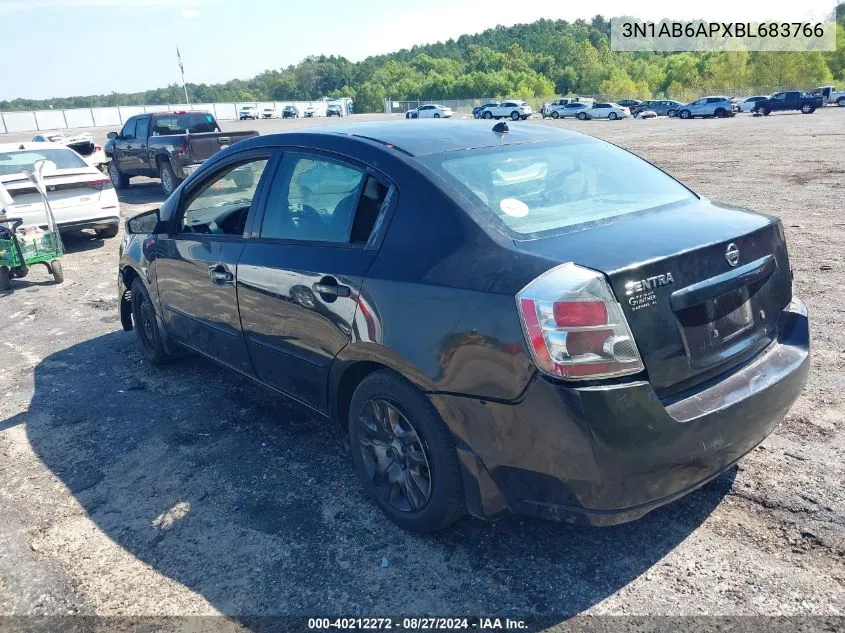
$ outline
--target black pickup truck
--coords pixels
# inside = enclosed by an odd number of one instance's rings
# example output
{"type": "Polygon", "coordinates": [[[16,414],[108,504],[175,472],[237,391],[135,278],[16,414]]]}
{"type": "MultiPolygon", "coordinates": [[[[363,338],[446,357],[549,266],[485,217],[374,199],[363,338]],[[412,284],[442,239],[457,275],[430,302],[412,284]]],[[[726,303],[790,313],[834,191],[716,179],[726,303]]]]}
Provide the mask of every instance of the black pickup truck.
{"type": "Polygon", "coordinates": [[[222,132],[212,113],[198,111],[180,111],[141,114],[131,117],[125,123],[120,133],[110,132],[104,150],[109,161],[108,173],[115,189],[128,188],[130,178],[136,176],[160,177],[164,194],[171,194],[185,178],[203,162],[220,150],[238,141],[258,135],[257,131],[222,132]]]}
{"type": "Polygon", "coordinates": [[[771,112],[791,110],[799,110],[805,114],[813,113],[816,109],[821,107],[825,104],[823,98],[819,96],[812,96],[808,94],[796,91],[774,93],[771,97],[765,100],[758,101],[752,112],[762,114],[768,116],[771,112]]]}

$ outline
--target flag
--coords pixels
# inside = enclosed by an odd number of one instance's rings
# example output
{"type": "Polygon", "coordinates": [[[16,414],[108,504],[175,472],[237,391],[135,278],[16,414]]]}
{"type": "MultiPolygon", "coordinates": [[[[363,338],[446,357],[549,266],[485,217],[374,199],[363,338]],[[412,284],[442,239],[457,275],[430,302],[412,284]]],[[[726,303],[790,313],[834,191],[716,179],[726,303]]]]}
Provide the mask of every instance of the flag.
{"type": "Polygon", "coordinates": [[[178,47],[177,48],[177,60],[181,73],[184,74],[184,69],[180,53],[178,47]]]}

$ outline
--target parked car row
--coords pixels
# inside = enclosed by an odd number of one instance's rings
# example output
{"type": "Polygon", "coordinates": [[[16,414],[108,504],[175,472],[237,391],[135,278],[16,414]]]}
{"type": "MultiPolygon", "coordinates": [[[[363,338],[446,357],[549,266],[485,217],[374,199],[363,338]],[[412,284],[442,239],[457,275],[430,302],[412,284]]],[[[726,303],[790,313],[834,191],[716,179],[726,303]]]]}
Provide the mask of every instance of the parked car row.
{"type": "MultiPolygon", "coordinates": [[[[263,107],[259,110],[256,106],[250,105],[242,105],[238,112],[238,116],[239,120],[250,120],[284,118],[298,118],[301,116],[308,118],[318,116],[318,109],[312,105],[306,106],[301,112],[297,106],[291,105],[284,106],[281,110],[277,110],[276,107],[268,105],[263,107]]],[[[342,104],[338,103],[328,103],[326,106],[326,116],[344,116],[344,108],[342,104]]]]}

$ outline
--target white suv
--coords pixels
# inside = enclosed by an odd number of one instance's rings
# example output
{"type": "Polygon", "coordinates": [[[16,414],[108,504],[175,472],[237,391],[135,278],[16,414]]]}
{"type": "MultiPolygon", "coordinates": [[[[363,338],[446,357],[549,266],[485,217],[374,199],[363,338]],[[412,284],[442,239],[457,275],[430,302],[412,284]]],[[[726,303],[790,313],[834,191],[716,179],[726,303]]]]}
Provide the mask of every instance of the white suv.
{"type": "Polygon", "coordinates": [[[482,118],[491,119],[510,118],[515,121],[522,119],[524,120],[530,117],[532,113],[532,109],[525,101],[504,101],[495,106],[485,108],[481,114],[482,118]]]}

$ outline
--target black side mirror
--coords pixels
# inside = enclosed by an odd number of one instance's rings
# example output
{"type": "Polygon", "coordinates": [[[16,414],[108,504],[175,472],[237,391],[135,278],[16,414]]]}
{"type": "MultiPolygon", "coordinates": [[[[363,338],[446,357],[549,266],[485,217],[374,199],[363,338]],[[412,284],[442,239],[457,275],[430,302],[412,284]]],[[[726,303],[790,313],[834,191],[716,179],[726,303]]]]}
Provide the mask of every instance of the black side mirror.
{"type": "Polygon", "coordinates": [[[126,233],[131,234],[153,234],[157,233],[160,222],[160,209],[156,209],[139,214],[126,220],[126,233]]]}
{"type": "Polygon", "coordinates": [[[111,131],[107,133],[107,139],[112,140],[119,137],[118,133],[113,131],[111,131]]]}

